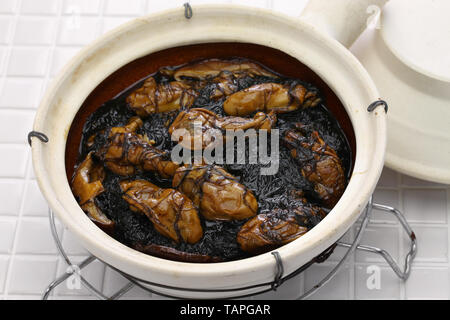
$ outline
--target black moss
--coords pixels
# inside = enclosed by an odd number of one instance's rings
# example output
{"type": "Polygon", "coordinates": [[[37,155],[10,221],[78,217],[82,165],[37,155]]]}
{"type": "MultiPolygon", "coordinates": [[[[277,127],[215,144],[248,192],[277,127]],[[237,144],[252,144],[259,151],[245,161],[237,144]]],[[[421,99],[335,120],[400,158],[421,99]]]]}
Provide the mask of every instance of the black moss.
{"type": "MultiPolygon", "coordinates": [[[[103,183],[106,191],[96,198],[96,203],[105,214],[116,223],[114,238],[129,246],[153,244],[171,247],[181,251],[220,257],[225,260],[235,260],[248,256],[238,246],[235,236],[245,221],[202,221],[204,232],[203,238],[195,244],[175,243],[157,232],[148,218],[141,214],[131,211],[128,205],[122,198],[119,182],[124,178],[106,170],[106,177],[103,183]]],[[[252,190],[257,198],[260,212],[267,212],[277,208],[289,210],[296,204],[289,196],[289,190],[302,190],[311,204],[316,202],[311,184],[302,176],[297,164],[280,141],[280,160],[278,174],[267,176],[260,175],[261,165],[225,165],[225,169],[239,178],[240,182],[252,190]]],[[[280,137],[297,122],[312,126],[331,147],[336,150],[343,162],[346,172],[349,173],[351,168],[351,152],[347,141],[337,122],[331,115],[323,104],[317,107],[279,115],[277,127],[280,131],[280,137]]],[[[125,98],[133,87],[130,87],[122,94],[107,102],[89,117],[84,127],[82,141],[80,147],[80,160],[91,150],[96,149],[105,143],[108,128],[125,125],[130,117],[136,116],[126,105],[125,98]],[[87,139],[96,134],[93,146],[86,147],[87,139]]],[[[156,114],[145,119],[140,133],[145,134],[155,141],[155,146],[164,151],[170,151],[174,145],[168,132],[168,127],[177,115],[176,113],[156,114]]],[[[223,100],[216,101],[208,98],[214,89],[212,85],[202,88],[193,106],[209,109],[224,117],[223,100]]],[[[311,90],[317,90],[310,85],[294,79],[282,78],[275,79],[266,77],[247,77],[236,80],[235,85],[241,90],[256,84],[269,82],[290,83],[301,83],[311,90]]],[[[125,179],[146,179],[163,188],[171,187],[171,180],[162,179],[152,173],[140,173],[139,175],[125,179]]],[[[158,82],[167,82],[173,80],[166,75],[158,73],[153,75],[158,82]]],[[[311,220],[311,227],[320,221],[311,220]]],[[[248,154],[248,144],[246,144],[246,154],[248,154]]],[[[141,81],[134,86],[140,86],[141,81]]]]}

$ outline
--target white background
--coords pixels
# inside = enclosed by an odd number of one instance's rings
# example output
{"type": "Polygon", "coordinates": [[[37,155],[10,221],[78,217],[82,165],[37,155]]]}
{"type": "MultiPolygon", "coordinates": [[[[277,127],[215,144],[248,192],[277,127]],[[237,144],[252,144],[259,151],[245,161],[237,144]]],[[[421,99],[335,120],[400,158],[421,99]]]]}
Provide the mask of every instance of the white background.
{"type": "MultiPolygon", "coordinates": [[[[65,263],[59,258],[49,230],[46,203],[40,193],[32,170],[30,150],[26,142],[26,135],[31,129],[36,108],[48,84],[66,62],[83,46],[110,29],[134,17],[166,8],[183,5],[185,1],[171,0],[160,1],[150,0],[0,0],[0,299],[38,299],[46,286],[66,269],[65,263]]],[[[312,297],[316,299],[336,298],[341,299],[416,299],[439,298],[448,299],[450,290],[448,248],[449,241],[450,187],[422,181],[385,169],[374,196],[375,201],[396,207],[404,211],[418,237],[419,249],[409,281],[402,283],[379,257],[358,252],[350,258],[348,263],[335,278],[312,297]],[[369,290],[366,284],[368,278],[367,267],[375,264],[381,268],[381,281],[379,289],[369,290]]],[[[387,249],[395,258],[402,260],[408,249],[406,238],[397,222],[383,214],[376,211],[362,242],[387,249]]],[[[280,287],[278,291],[256,297],[271,299],[291,299],[316,283],[334,264],[342,254],[343,250],[337,250],[326,263],[313,266],[304,273],[280,287]]],[[[122,277],[97,261],[83,271],[83,275],[106,294],[111,294],[127,282],[122,277]]],[[[190,1],[195,11],[195,4],[209,2],[240,3],[277,10],[298,17],[307,1],[267,0],[249,1],[190,1]]],[[[88,254],[62,226],[58,225],[65,249],[75,261],[80,261],[88,254]]],[[[86,290],[69,290],[63,283],[52,295],[51,299],[92,298],[86,290]]],[[[126,294],[125,298],[162,298],[135,288],[126,294]]],[[[351,239],[357,227],[355,226],[345,237],[351,239]]]]}

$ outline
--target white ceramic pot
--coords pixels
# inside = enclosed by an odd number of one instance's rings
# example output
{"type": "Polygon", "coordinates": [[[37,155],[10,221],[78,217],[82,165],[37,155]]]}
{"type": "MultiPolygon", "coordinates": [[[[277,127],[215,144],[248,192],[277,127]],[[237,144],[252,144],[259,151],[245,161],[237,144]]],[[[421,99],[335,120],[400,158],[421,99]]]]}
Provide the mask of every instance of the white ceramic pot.
{"type": "MultiPolygon", "coordinates": [[[[341,100],[353,126],[356,139],[356,155],[352,177],[343,196],[328,216],[304,236],[278,249],[283,262],[285,275],[308,262],[336,242],[355,222],[366,205],[377,183],[383,166],[386,140],[386,115],[382,106],[369,114],[366,107],[372,102],[380,98],[372,81],[357,59],[340,43],[306,22],[266,10],[227,5],[193,6],[194,16],[189,20],[184,17],[184,8],[171,10],[136,19],[105,35],[79,53],[61,72],[43,99],[37,113],[33,130],[45,133],[50,141],[45,144],[34,138],[32,146],[33,164],[39,185],[51,208],[62,222],[91,253],[108,264],[136,278],[169,286],[199,289],[212,289],[235,288],[273,281],[276,270],[276,263],[272,254],[268,253],[237,261],[210,264],[183,263],[158,258],[135,251],[110,237],[93,224],[80,208],[71,191],[67,179],[64,159],[67,135],[75,115],[86,98],[99,83],[117,69],[138,58],[159,50],[189,44],[216,42],[249,42],[279,49],[304,63],[322,78],[341,100]]],[[[255,291],[215,294],[161,289],[162,292],[184,297],[199,298],[226,297],[255,291]]]]}

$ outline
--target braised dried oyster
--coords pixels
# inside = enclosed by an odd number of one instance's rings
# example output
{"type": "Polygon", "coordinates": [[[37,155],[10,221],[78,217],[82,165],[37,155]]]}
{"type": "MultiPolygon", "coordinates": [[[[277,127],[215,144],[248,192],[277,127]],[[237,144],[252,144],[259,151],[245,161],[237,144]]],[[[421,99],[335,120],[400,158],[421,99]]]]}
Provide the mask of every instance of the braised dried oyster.
{"type": "Polygon", "coordinates": [[[243,185],[238,182],[235,177],[227,172],[222,168],[217,166],[199,165],[185,165],[176,170],[173,180],[173,187],[188,196],[200,210],[202,216],[209,220],[239,220],[246,219],[255,215],[258,208],[258,203],[252,192],[243,185]]]}
{"type": "Polygon", "coordinates": [[[136,112],[136,114],[142,117],[146,117],[155,113],[160,113],[169,112],[190,107],[193,103],[197,95],[196,91],[192,90],[189,86],[182,82],[175,81],[163,84],[158,84],[154,78],[152,77],[146,79],[143,86],[131,93],[126,100],[130,108],[136,112]]]}
{"type": "Polygon", "coordinates": [[[181,193],[174,189],[164,189],[144,180],[135,180],[133,181],[123,181],[119,183],[123,192],[124,192],[123,199],[129,203],[132,210],[138,211],[144,213],[152,222],[157,231],[177,242],[182,241],[193,244],[201,239],[203,232],[198,213],[191,200],[181,193]]]}
{"type": "Polygon", "coordinates": [[[320,102],[320,98],[317,96],[317,92],[313,90],[309,90],[301,84],[285,85],[274,83],[264,83],[255,85],[231,95],[225,100],[223,107],[226,114],[234,116],[246,116],[258,111],[268,112],[273,110],[278,113],[290,112],[302,108],[314,107],[320,102]]]}
{"type": "Polygon", "coordinates": [[[233,60],[229,60],[209,59],[189,64],[178,69],[174,73],[174,78],[179,81],[187,78],[191,79],[202,80],[210,79],[216,77],[223,72],[227,72],[235,74],[240,74],[264,76],[276,78],[276,75],[259,65],[250,61],[237,59],[233,60]]]}
{"type": "Polygon", "coordinates": [[[205,148],[215,141],[216,135],[224,130],[230,130],[263,129],[269,132],[276,122],[276,115],[273,113],[266,114],[262,112],[258,112],[253,118],[233,117],[220,117],[212,111],[200,108],[194,108],[187,111],[181,111],[177,117],[171,125],[168,133],[173,134],[176,130],[185,129],[189,134],[187,138],[185,134],[179,142],[183,147],[194,150],[205,148]]]}
{"type": "Polygon", "coordinates": [[[304,125],[297,123],[294,129],[288,130],[283,138],[284,143],[291,151],[291,155],[298,163],[303,176],[308,180],[314,184],[314,190],[327,208],[331,208],[336,204],[343,193],[346,185],[346,180],[341,160],[333,149],[324,142],[317,131],[313,130],[304,125]]]}
{"type": "Polygon", "coordinates": [[[73,194],[78,197],[81,208],[87,213],[88,217],[102,229],[109,234],[112,234],[114,229],[115,223],[106,216],[98,207],[95,203],[95,199],[97,196],[105,191],[102,182],[105,176],[105,173],[102,165],[95,162],[92,156],[94,152],[90,152],[82,163],[78,166],[71,183],[73,194]]]}
{"type": "Polygon", "coordinates": [[[152,146],[150,141],[144,136],[134,133],[138,128],[142,126],[142,121],[138,118],[132,118],[126,126],[122,127],[115,127],[110,130],[106,144],[101,147],[96,154],[105,164],[108,169],[117,174],[124,176],[129,176],[134,175],[137,169],[145,171],[156,171],[161,177],[165,178],[172,177],[178,167],[176,163],[166,159],[167,154],[152,146]]]}

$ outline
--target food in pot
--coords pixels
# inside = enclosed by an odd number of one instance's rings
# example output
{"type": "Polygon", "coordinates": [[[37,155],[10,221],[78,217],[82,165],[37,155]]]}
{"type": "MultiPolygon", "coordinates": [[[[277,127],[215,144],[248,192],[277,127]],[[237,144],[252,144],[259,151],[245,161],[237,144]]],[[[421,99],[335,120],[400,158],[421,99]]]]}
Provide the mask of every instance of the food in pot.
{"type": "Polygon", "coordinates": [[[183,136],[179,143],[185,147],[193,150],[207,148],[214,140],[218,132],[225,138],[224,130],[230,130],[263,129],[269,132],[276,122],[276,115],[272,112],[268,114],[261,112],[256,113],[253,118],[235,117],[231,116],[221,117],[209,110],[201,108],[194,108],[187,111],[181,111],[169,128],[169,133],[172,135],[177,130],[185,129],[189,134],[187,138],[183,136]]]}
{"type": "Polygon", "coordinates": [[[205,80],[215,78],[224,72],[237,75],[242,74],[253,76],[263,76],[275,78],[277,77],[276,75],[260,65],[244,59],[223,60],[217,59],[209,59],[192,63],[177,69],[173,75],[175,79],[179,81],[185,79],[205,80]]]}
{"type": "Polygon", "coordinates": [[[325,212],[319,207],[311,205],[306,199],[301,197],[294,200],[290,205],[290,209],[282,209],[278,208],[258,215],[245,223],[240,230],[237,236],[237,240],[242,250],[255,254],[268,251],[290,242],[305,234],[308,230],[316,225],[319,221],[325,217],[325,212]]]}
{"type": "Polygon", "coordinates": [[[267,112],[274,111],[280,113],[293,111],[302,108],[314,107],[320,102],[320,98],[315,90],[309,90],[302,85],[294,82],[290,84],[266,83],[254,85],[248,88],[230,95],[224,102],[224,110],[228,115],[241,116],[249,115],[257,111],[262,111],[267,112]]]}
{"type": "Polygon", "coordinates": [[[174,189],[163,189],[145,180],[125,181],[120,182],[121,189],[124,192],[123,199],[129,203],[131,210],[144,213],[150,220],[153,224],[156,230],[165,236],[170,238],[177,242],[182,241],[189,243],[195,243],[201,239],[203,232],[198,213],[192,202],[188,197],[174,189]]]}
{"type": "MultiPolygon", "coordinates": [[[[148,75],[102,106],[89,116],[84,126],[79,152],[79,161],[75,168],[71,186],[80,206],[95,223],[119,241],[141,252],[167,259],[190,262],[213,262],[237,260],[272,250],[297,239],[316,226],[337,202],[345,189],[351,168],[351,154],[349,145],[337,121],[328,111],[322,95],[314,86],[299,79],[284,77],[253,61],[240,58],[224,59],[210,59],[179,66],[162,67],[156,73],[148,75]],[[227,162],[226,154],[214,154],[216,162],[211,164],[202,153],[200,159],[195,158],[195,152],[204,150],[216,137],[209,132],[219,131],[226,140],[225,130],[255,129],[258,139],[265,130],[269,141],[276,138],[278,151],[272,144],[265,147],[268,153],[279,151],[276,158],[278,171],[268,175],[261,175],[261,169],[268,166],[265,162],[252,163],[227,162]],[[178,144],[190,152],[183,163],[173,160],[171,156],[178,144]],[[185,129],[191,136],[173,139],[177,129],[185,129]],[[192,135],[197,125],[200,132],[199,136],[192,135]]],[[[247,157],[254,148],[248,135],[244,144],[232,144],[232,155],[247,157]]]]}
{"type": "Polygon", "coordinates": [[[117,174],[124,176],[132,176],[138,168],[145,171],[154,171],[161,175],[161,177],[165,178],[173,176],[178,165],[164,158],[167,158],[165,153],[152,146],[150,141],[144,136],[134,133],[138,128],[142,126],[142,120],[134,118],[132,118],[126,127],[115,127],[110,130],[105,144],[100,147],[96,154],[98,158],[102,160],[108,169],[117,174]]]}
{"type": "Polygon", "coordinates": [[[169,82],[171,83],[158,84],[154,78],[150,77],[144,82],[143,86],[135,91],[126,98],[130,108],[134,110],[140,117],[145,117],[155,113],[162,113],[177,110],[191,106],[194,101],[197,93],[187,85],[181,82],[175,81],[169,82]]]}
{"type": "Polygon", "coordinates": [[[186,165],[177,169],[173,179],[173,186],[190,198],[199,209],[204,218],[208,220],[241,220],[249,218],[257,214],[258,204],[256,199],[252,192],[246,187],[238,182],[236,178],[219,166],[203,165],[197,165],[186,165]]]}
{"type": "Polygon", "coordinates": [[[98,225],[102,229],[110,235],[113,231],[115,223],[107,217],[97,206],[95,203],[95,198],[105,190],[102,183],[105,176],[104,167],[100,164],[95,162],[92,156],[92,152],[90,152],[76,170],[72,182],[72,190],[74,194],[78,199],[82,209],[87,213],[88,217],[98,225]]]}
{"type": "Polygon", "coordinates": [[[156,256],[167,259],[184,262],[200,263],[217,262],[222,262],[223,260],[222,258],[214,256],[210,256],[205,254],[200,254],[184,252],[170,247],[153,244],[145,245],[137,244],[132,247],[137,250],[151,255],[156,256]]]}
{"type": "Polygon", "coordinates": [[[72,182],[72,190],[76,197],[77,196],[81,205],[89,201],[94,199],[96,196],[104,191],[104,186],[103,188],[102,182],[104,178],[104,170],[102,165],[98,163],[95,163],[92,157],[92,151],[86,157],[83,162],[80,163],[75,172],[72,182]]]}
{"type": "Polygon", "coordinates": [[[303,124],[297,123],[293,129],[287,131],[283,139],[284,143],[291,151],[291,155],[298,163],[303,176],[314,185],[314,189],[325,207],[332,208],[337,202],[344,191],[346,185],[344,172],[341,161],[334,150],[320,137],[318,132],[303,124]]]}
{"type": "Polygon", "coordinates": [[[237,241],[242,249],[243,250],[255,254],[271,250],[290,242],[298,238],[307,232],[307,228],[298,224],[294,215],[285,214],[280,209],[269,213],[261,213],[244,224],[239,232],[237,236],[237,241]]]}
{"type": "Polygon", "coordinates": [[[104,231],[109,234],[112,235],[114,234],[115,222],[108,218],[96,204],[94,200],[87,202],[81,206],[81,207],[85,213],[86,212],[88,217],[99,227],[104,231]]]}

